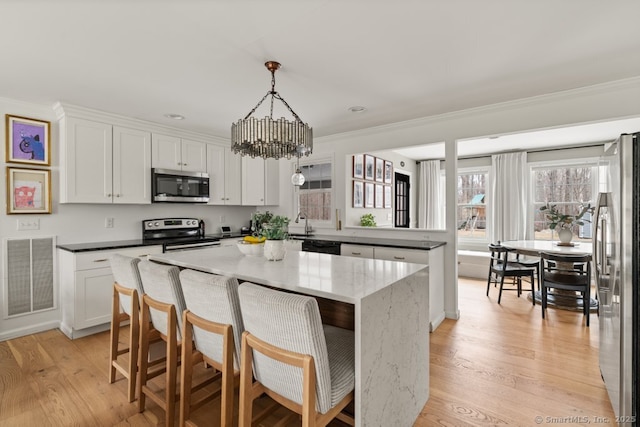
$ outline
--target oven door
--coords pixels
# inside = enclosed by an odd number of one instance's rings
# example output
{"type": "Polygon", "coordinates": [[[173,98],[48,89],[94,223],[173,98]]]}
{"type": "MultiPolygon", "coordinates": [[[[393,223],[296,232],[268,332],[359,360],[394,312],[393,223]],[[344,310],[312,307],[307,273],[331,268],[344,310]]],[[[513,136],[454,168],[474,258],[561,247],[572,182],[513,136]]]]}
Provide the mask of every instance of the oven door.
{"type": "Polygon", "coordinates": [[[178,171],[163,169],[152,169],[152,186],[153,202],[170,202],[193,203],[207,203],[209,200],[209,177],[207,173],[178,171]]]}

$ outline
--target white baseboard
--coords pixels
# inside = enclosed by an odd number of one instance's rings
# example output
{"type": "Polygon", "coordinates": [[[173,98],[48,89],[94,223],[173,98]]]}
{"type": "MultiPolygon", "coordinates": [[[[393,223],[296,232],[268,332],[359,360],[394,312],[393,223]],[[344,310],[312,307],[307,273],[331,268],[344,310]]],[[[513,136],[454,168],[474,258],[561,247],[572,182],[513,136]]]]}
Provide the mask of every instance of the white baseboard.
{"type": "Polygon", "coordinates": [[[47,331],[53,329],[57,329],[60,325],[59,321],[50,321],[34,325],[30,325],[25,327],[12,330],[4,332],[0,335],[0,342],[15,338],[33,334],[47,331]]]}
{"type": "Polygon", "coordinates": [[[430,332],[431,332],[435,331],[445,318],[445,312],[441,312],[434,320],[430,321],[430,332]]]}

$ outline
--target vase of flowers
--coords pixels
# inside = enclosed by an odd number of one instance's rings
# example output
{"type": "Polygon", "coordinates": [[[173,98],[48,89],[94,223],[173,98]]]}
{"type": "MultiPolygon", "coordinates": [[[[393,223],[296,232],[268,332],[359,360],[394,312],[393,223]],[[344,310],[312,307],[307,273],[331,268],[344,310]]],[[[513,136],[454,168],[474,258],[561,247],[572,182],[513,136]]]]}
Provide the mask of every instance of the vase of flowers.
{"type": "Polygon", "coordinates": [[[546,215],[545,216],[549,224],[549,228],[552,230],[556,230],[561,244],[569,245],[573,236],[573,228],[576,226],[582,226],[587,222],[591,222],[583,216],[588,213],[593,214],[595,208],[590,205],[591,204],[581,205],[579,213],[575,215],[571,215],[562,213],[558,210],[557,205],[553,205],[548,202],[538,210],[546,215]]]}
{"type": "Polygon", "coordinates": [[[261,235],[266,238],[264,246],[264,255],[268,260],[275,261],[282,260],[284,257],[286,252],[285,241],[288,237],[288,225],[290,221],[289,217],[276,215],[272,217],[267,223],[263,223],[261,231],[261,235]]]}

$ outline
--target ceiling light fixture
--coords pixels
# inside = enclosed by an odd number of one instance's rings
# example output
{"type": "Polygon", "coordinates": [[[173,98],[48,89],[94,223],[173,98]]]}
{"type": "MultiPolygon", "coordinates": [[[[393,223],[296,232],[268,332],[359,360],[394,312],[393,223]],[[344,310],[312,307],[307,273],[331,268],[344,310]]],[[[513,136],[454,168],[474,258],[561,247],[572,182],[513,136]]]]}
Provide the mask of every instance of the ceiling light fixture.
{"type": "Polygon", "coordinates": [[[234,153],[254,157],[273,158],[278,159],[284,157],[289,159],[293,156],[299,158],[303,155],[307,156],[312,153],[313,145],[312,128],[301,120],[288,104],[275,90],[275,71],[279,69],[281,64],[274,61],[267,61],[264,66],[272,73],[271,89],[245,117],[232,124],[231,129],[231,147],[234,153]],[[273,120],[273,111],[274,99],[280,100],[296,120],[290,122],[283,117],[277,120],[273,120]],[[270,116],[260,119],[251,116],[269,95],[271,95],[270,116]]]}
{"type": "Polygon", "coordinates": [[[170,119],[177,120],[184,120],[185,118],[185,117],[179,114],[169,113],[167,114],[164,115],[164,116],[170,119]]]}

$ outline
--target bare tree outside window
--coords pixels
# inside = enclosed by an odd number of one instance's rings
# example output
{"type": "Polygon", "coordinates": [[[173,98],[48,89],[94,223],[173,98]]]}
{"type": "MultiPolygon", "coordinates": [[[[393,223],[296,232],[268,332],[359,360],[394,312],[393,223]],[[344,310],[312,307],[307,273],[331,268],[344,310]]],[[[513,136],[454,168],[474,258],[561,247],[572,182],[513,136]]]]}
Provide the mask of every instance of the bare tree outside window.
{"type": "MultiPolygon", "coordinates": [[[[544,214],[538,210],[548,202],[557,206],[560,212],[572,215],[579,213],[582,205],[589,203],[593,204],[595,197],[594,182],[596,175],[594,166],[584,165],[585,166],[537,168],[532,171],[533,187],[534,233],[535,239],[544,240],[552,240],[558,238],[550,228],[544,214]]],[[[583,226],[576,226],[572,229],[575,238],[589,241],[591,237],[592,224],[588,222],[583,226]]],[[[589,221],[591,218],[586,217],[589,221]]]]}

